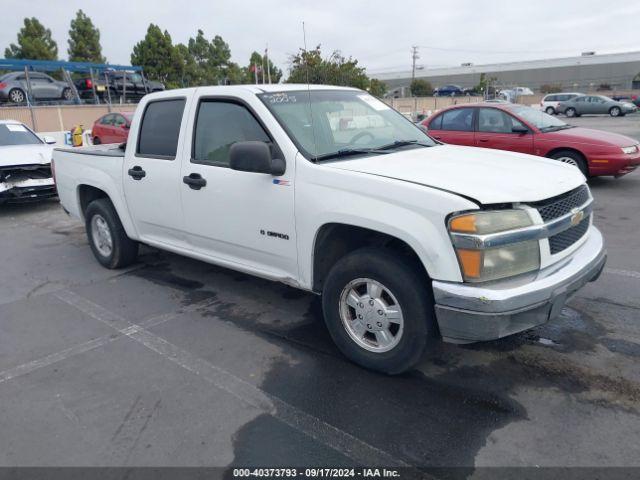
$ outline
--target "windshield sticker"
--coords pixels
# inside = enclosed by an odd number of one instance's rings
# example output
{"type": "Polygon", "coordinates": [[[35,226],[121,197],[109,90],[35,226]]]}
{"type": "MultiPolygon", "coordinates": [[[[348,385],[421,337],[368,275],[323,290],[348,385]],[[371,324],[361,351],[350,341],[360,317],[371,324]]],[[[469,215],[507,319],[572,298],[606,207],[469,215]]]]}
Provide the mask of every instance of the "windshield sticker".
{"type": "Polygon", "coordinates": [[[25,132],[27,131],[25,127],[22,125],[11,124],[7,124],[6,126],[9,131],[16,132],[25,132]]]}
{"type": "Polygon", "coordinates": [[[381,101],[370,95],[364,94],[357,97],[366,103],[375,110],[380,111],[390,109],[390,107],[381,101]]]}
{"type": "Polygon", "coordinates": [[[294,103],[298,100],[295,95],[289,95],[286,93],[277,93],[275,94],[265,95],[264,98],[271,104],[294,103]]]}

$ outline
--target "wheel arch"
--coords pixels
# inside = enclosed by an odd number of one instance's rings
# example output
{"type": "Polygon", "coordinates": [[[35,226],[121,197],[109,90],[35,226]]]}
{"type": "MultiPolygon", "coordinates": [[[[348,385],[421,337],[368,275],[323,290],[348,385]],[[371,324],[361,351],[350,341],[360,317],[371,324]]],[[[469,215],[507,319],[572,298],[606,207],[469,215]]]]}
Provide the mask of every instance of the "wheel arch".
{"type": "Polygon", "coordinates": [[[431,278],[423,261],[413,247],[403,239],[385,232],[355,225],[337,222],[330,222],[320,226],[316,233],[312,253],[313,255],[311,269],[312,291],[317,292],[322,291],[323,284],[332,266],[341,258],[349,253],[361,248],[374,246],[384,248],[407,257],[411,259],[419,270],[427,279],[431,278]]]}
{"type": "Polygon", "coordinates": [[[589,162],[587,156],[583,152],[576,148],[572,147],[557,147],[545,153],[545,157],[552,158],[556,154],[562,152],[571,152],[576,154],[580,156],[584,162],[586,168],[589,173],[590,167],[589,162]]]}
{"type": "Polygon", "coordinates": [[[101,186],[93,185],[89,183],[80,183],[77,187],[77,199],[79,210],[79,214],[82,219],[85,219],[85,213],[88,206],[92,201],[101,198],[105,198],[111,201],[123,227],[128,236],[133,239],[137,239],[138,237],[135,227],[126,209],[126,205],[117,200],[117,196],[112,194],[106,189],[101,186]]]}

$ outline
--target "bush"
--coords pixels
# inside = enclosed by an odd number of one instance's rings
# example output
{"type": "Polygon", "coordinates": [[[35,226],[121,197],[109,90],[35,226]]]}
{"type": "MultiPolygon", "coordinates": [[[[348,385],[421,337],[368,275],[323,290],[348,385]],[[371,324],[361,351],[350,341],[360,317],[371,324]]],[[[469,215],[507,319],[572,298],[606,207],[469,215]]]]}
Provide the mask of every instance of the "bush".
{"type": "Polygon", "coordinates": [[[432,85],[428,81],[421,79],[414,79],[410,85],[410,89],[412,96],[419,96],[417,97],[425,96],[429,96],[433,94],[433,90],[432,85]]]}
{"type": "Polygon", "coordinates": [[[540,88],[541,93],[546,94],[562,92],[562,86],[559,84],[542,84],[540,88]]]}

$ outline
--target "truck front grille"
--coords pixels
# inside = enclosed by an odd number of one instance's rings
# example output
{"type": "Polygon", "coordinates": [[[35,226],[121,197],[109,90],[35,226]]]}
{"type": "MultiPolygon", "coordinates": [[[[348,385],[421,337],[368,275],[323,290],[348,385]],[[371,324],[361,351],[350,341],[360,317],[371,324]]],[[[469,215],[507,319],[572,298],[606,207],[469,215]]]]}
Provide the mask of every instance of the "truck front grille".
{"type": "Polygon", "coordinates": [[[550,253],[553,254],[559,253],[568,248],[582,238],[586,234],[590,224],[591,215],[588,215],[578,224],[564,231],[550,237],[549,238],[550,253]]]}
{"type": "Polygon", "coordinates": [[[544,222],[553,220],[571,212],[571,210],[584,204],[589,200],[590,196],[589,189],[585,184],[579,187],[562,195],[538,202],[529,204],[538,210],[544,222]]]}

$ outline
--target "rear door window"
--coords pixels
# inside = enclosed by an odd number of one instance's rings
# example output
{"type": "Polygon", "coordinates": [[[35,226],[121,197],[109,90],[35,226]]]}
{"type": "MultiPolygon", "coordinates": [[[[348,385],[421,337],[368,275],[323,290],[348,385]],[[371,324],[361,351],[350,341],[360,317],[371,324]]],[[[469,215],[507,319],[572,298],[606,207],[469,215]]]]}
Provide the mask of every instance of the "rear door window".
{"type": "Polygon", "coordinates": [[[185,99],[170,99],[155,101],[148,103],[143,114],[138,140],[136,153],[138,156],[165,159],[175,159],[185,103],[185,99]]]}
{"type": "Polygon", "coordinates": [[[442,114],[442,122],[441,129],[443,130],[458,131],[473,131],[473,116],[474,108],[458,108],[456,109],[448,110],[442,114]]]}

